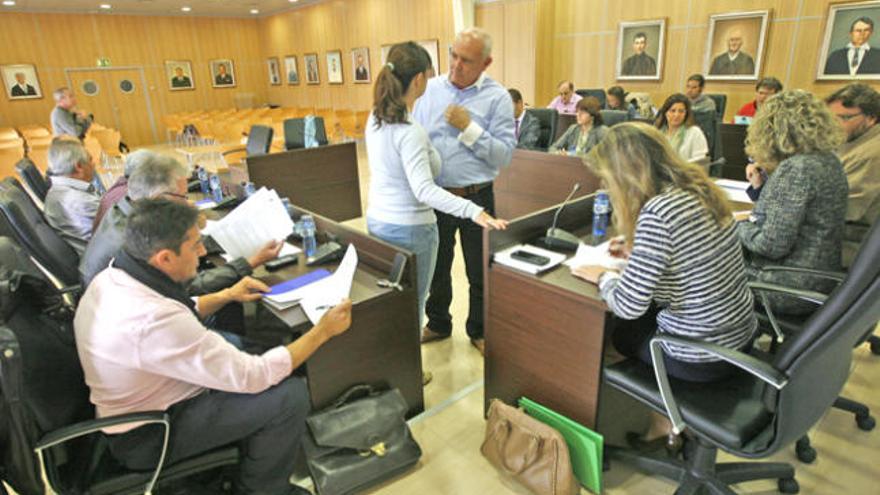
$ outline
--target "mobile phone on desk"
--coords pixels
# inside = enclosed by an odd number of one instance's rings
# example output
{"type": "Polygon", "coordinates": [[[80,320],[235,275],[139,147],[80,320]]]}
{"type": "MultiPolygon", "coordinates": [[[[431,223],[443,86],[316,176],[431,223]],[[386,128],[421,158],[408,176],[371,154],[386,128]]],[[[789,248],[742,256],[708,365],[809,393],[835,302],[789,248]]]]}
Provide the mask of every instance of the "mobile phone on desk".
{"type": "Polygon", "coordinates": [[[538,266],[542,266],[550,262],[550,260],[548,257],[536,254],[523,250],[517,250],[510,254],[512,259],[538,266]]]}
{"type": "Polygon", "coordinates": [[[297,254],[290,254],[283,256],[279,257],[273,260],[268,261],[263,265],[267,271],[275,271],[285,266],[298,263],[299,255],[297,254]]]}

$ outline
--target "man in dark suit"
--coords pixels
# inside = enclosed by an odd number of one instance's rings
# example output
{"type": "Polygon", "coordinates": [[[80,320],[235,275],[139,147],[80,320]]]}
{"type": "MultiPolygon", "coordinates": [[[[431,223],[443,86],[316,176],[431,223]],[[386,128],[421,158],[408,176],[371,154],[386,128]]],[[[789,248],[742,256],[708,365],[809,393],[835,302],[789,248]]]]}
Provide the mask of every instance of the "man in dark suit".
{"type": "Polygon", "coordinates": [[[633,39],[633,50],[634,54],[625,60],[621,71],[621,75],[628,76],[653,76],[657,75],[657,67],[655,59],[645,52],[647,45],[647,35],[643,32],[638,32],[633,39]]]}
{"type": "Polygon", "coordinates": [[[850,41],[846,46],[831,53],[826,62],[824,74],[828,75],[835,74],[848,75],[852,76],[869,74],[874,75],[880,74],[880,53],[871,47],[868,42],[873,32],[875,22],[869,17],[860,17],[851,24],[850,33],[850,41]]]}
{"type": "Polygon", "coordinates": [[[24,73],[20,72],[15,74],[15,78],[17,83],[16,85],[12,87],[11,96],[13,97],[36,96],[37,94],[35,88],[31,85],[27,83],[26,77],[24,73]]]}
{"type": "Polygon", "coordinates": [[[215,76],[215,85],[230,85],[234,84],[231,74],[227,73],[226,65],[222,63],[218,65],[218,72],[215,76]]]}
{"type": "Polygon", "coordinates": [[[754,75],[755,71],[755,66],[754,59],[749,55],[741,50],[743,43],[743,37],[741,29],[735,28],[730,31],[727,38],[728,50],[714,58],[709,73],[711,75],[754,75]]]}
{"type": "Polygon", "coordinates": [[[515,131],[515,136],[517,140],[517,148],[534,150],[538,149],[538,143],[540,135],[540,124],[537,118],[525,111],[523,99],[521,93],[516,89],[509,89],[509,93],[513,101],[514,109],[515,131]]]}
{"type": "Polygon", "coordinates": [[[192,84],[191,80],[188,76],[184,75],[183,68],[179,67],[174,68],[175,74],[172,78],[172,88],[191,88],[192,84]]]}
{"type": "Polygon", "coordinates": [[[358,54],[356,58],[357,65],[355,71],[355,81],[369,81],[369,74],[364,62],[364,58],[362,54],[358,54]]]}

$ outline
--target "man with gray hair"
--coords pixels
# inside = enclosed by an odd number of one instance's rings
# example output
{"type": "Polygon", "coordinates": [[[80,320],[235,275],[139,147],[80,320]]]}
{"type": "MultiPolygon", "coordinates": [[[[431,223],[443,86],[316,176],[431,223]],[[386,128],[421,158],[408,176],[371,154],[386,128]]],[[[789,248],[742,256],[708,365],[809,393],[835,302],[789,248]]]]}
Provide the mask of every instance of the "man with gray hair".
{"type": "Polygon", "coordinates": [[[51,177],[51,185],[44,203],[44,215],[48,224],[56,230],[81,257],[92,234],[92,227],[100,202],[100,197],[95,191],[91,183],[96,171],[88,153],[79,141],[68,138],[54,138],[48,153],[49,168],[48,172],[51,177]]]}
{"type": "MultiPolygon", "coordinates": [[[[92,279],[100,272],[107,268],[110,262],[122,247],[127,223],[132,210],[132,203],[144,199],[152,199],[163,198],[186,203],[187,175],[185,167],[172,157],[151,152],[141,153],[135,152],[134,162],[136,166],[128,179],[127,196],[121,199],[111,208],[98,226],[81,259],[79,269],[84,288],[88,286],[92,279]]],[[[242,278],[251,274],[253,269],[272,259],[276,258],[283,243],[275,242],[267,245],[249,259],[239,258],[216,268],[200,271],[195,278],[188,283],[188,291],[192,297],[218,291],[234,284],[242,278]]]]}
{"type": "MultiPolygon", "coordinates": [[[[486,32],[476,27],[459,32],[453,45],[449,73],[429,80],[424,95],[416,101],[413,118],[424,127],[442,159],[443,168],[436,182],[450,192],[469,200],[484,208],[487,213],[494,215],[493,182],[501,167],[509,165],[516,142],[512,101],[506,89],[483,72],[491,63],[492,39],[486,32]]],[[[483,305],[482,228],[468,219],[461,219],[436,210],[439,239],[437,262],[425,310],[429,321],[422,334],[422,342],[448,338],[453,330],[449,309],[452,298],[451,272],[456,232],[460,234],[470,288],[467,333],[473,345],[483,353],[483,305]]]]}
{"type": "Polygon", "coordinates": [[[98,227],[107,211],[120,200],[126,196],[128,188],[128,179],[137,166],[155,155],[152,151],[144,149],[139,149],[127,155],[125,159],[124,168],[124,175],[118,178],[116,182],[105,192],[101,199],[100,205],[93,226],[93,233],[98,227]]]}
{"type": "Polygon", "coordinates": [[[51,112],[50,118],[54,136],[69,135],[79,139],[83,139],[93,121],[93,117],[77,110],[77,101],[73,92],[68,87],[61,87],[52,93],[57,106],[51,112]]]}

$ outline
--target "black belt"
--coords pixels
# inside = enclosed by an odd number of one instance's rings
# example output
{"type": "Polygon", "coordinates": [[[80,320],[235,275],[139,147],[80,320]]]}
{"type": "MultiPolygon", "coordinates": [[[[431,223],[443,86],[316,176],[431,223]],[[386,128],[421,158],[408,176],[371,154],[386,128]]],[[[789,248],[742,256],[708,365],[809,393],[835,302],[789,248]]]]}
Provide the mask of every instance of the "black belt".
{"type": "Polygon", "coordinates": [[[463,187],[449,187],[443,188],[453,194],[457,196],[464,197],[472,195],[488,187],[492,186],[493,182],[491,181],[485,183],[475,184],[463,187]]]}

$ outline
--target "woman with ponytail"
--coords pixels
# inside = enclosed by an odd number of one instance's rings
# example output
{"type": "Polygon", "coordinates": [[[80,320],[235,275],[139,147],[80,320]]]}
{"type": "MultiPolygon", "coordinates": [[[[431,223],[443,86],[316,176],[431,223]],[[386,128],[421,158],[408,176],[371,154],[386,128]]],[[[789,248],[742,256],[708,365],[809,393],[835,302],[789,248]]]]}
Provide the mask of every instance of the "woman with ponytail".
{"type": "Polygon", "coordinates": [[[434,179],[440,172],[440,156],[431,144],[427,131],[410,117],[414,103],[425,91],[428,79],[433,75],[431,60],[427,51],[414,42],[404,42],[392,47],[375,83],[373,108],[366,127],[366,144],[370,170],[370,183],[367,213],[368,233],[390,243],[414,252],[416,256],[420,321],[424,316],[425,300],[436,262],[439,239],[434,209],[463,218],[468,218],[485,228],[504,229],[507,223],[494,218],[474,203],[453,194],[436,185],[434,179]]]}

